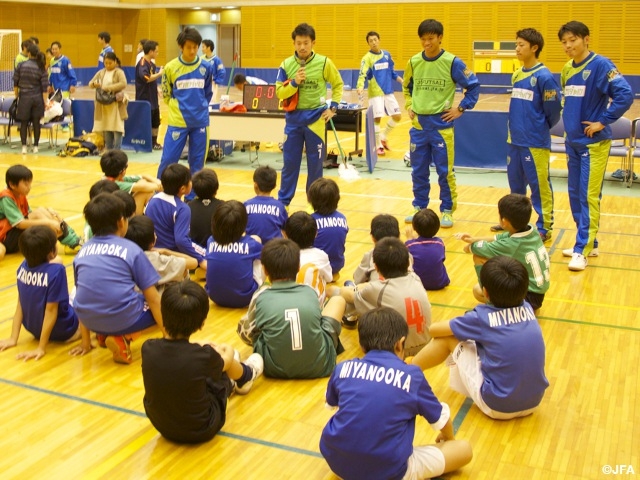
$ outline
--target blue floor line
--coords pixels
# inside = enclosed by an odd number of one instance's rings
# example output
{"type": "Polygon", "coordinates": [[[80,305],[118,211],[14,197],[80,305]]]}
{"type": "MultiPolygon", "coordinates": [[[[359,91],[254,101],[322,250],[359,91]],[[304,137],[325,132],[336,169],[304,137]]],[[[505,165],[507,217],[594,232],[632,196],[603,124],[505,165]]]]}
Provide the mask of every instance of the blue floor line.
{"type": "MultiPolygon", "coordinates": [[[[0,382],[16,387],[23,388],[45,394],[102,408],[143,418],[147,418],[144,412],[128,409],[109,404],[67,394],[6,379],[0,377],[0,382]]],[[[236,434],[222,431],[220,431],[217,435],[281,450],[293,453],[301,454],[318,458],[322,458],[322,455],[318,452],[303,449],[236,434]]]]}

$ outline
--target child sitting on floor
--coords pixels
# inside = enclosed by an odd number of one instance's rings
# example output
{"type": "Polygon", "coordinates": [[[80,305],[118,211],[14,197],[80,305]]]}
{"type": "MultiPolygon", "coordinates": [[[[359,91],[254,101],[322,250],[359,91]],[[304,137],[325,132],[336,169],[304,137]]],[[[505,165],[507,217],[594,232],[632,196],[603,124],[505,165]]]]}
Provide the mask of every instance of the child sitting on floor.
{"type": "Polygon", "coordinates": [[[211,440],[225,424],[229,397],[233,391],[242,395],[247,394],[263,370],[263,360],[256,352],[241,363],[239,353],[227,344],[215,344],[211,342],[189,342],[190,336],[202,328],[209,312],[209,300],[203,288],[195,282],[186,281],[168,285],[162,297],[161,309],[167,334],[165,338],[147,340],[142,347],[142,372],[145,390],[144,405],[147,416],[155,428],[167,439],[179,443],[199,443],[211,440]]]}
{"type": "Polygon", "coordinates": [[[411,225],[407,225],[406,230],[407,241],[405,243],[413,259],[413,271],[417,274],[426,290],[439,290],[445,288],[450,282],[445,265],[445,245],[441,238],[435,237],[440,227],[440,221],[437,214],[433,210],[426,208],[415,213],[411,225]]]}
{"type": "Polygon", "coordinates": [[[254,190],[256,196],[244,202],[248,216],[248,222],[246,230],[246,235],[254,235],[258,236],[263,244],[273,238],[282,238],[282,234],[288,215],[283,203],[271,196],[271,192],[275,189],[277,178],[277,172],[272,168],[268,166],[261,166],[256,169],[253,174],[254,190]]]}
{"type": "Polygon", "coordinates": [[[11,338],[0,341],[0,351],[13,347],[17,344],[22,325],[40,342],[35,350],[19,353],[15,358],[26,360],[33,359],[38,360],[46,354],[46,348],[49,341],[64,342],[79,339],[79,323],[76,313],[69,303],[69,297],[66,270],[62,264],[54,262],[57,255],[57,240],[54,232],[50,227],[43,225],[36,225],[25,230],[19,238],[20,250],[25,259],[19,267],[17,273],[18,300],[13,319],[11,338]]]}
{"type": "Polygon", "coordinates": [[[344,313],[345,301],[340,297],[331,298],[322,310],[317,300],[317,295],[311,287],[295,282],[300,262],[299,247],[290,239],[273,239],[264,246],[261,257],[264,270],[270,282],[257,291],[251,301],[247,314],[240,320],[237,331],[244,342],[254,347],[254,351],[260,354],[265,362],[265,375],[269,377],[284,378],[316,378],[329,376],[335,366],[337,354],[344,352],[339,336],[341,329],[339,320],[344,313]]]}
{"type": "Polygon", "coordinates": [[[404,342],[408,334],[407,324],[399,314],[390,308],[377,308],[363,315],[358,325],[359,343],[365,354],[363,358],[347,360],[337,365],[329,381],[326,393],[326,404],[338,409],[323,430],[320,442],[320,451],[334,473],[346,480],[367,479],[419,479],[436,477],[444,473],[454,471],[469,463],[472,457],[471,447],[465,440],[455,440],[449,405],[438,401],[429,384],[418,369],[403,362],[404,342]],[[434,430],[441,430],[434,445],[413,446],[415,421],[418,415],[423,416],[434,430]]]}

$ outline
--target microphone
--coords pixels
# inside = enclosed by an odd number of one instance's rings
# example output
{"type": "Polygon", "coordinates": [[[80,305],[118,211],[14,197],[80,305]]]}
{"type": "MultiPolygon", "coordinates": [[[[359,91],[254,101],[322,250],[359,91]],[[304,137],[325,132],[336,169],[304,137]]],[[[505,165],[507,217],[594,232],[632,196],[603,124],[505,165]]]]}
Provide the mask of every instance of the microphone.
{"type": "MultiPolygon", "coordinates": [[[[306,60],[302,59],[301,58],[299,62],[300,68],[305,68],[306,64],[306,60]]],[[[302,81],[301,83],[303,83],[302,81]]]]}

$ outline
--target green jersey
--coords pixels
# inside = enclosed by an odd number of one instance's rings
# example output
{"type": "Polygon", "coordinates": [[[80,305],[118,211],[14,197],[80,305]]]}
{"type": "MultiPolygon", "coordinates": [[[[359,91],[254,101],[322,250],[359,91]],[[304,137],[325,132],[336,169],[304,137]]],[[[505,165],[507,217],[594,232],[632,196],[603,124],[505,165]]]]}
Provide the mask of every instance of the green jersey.
{"type": "Polygon", "coordinates": [[[295,55],[284,60],[279,68],[276,83],[276,95],[281,99],[289,98],[299,91],[297,110],[315,110],[319,108],[326,108],[327,82],[331,84],[332,90],[332,103],[337,104],[341,102],[343,91],[343,81],[338,70],[330,59],[322,55],[313,52],[311,56],[307,59],[304,66],[306,75],[306,79],[300,85],[284,84],[287,79],[293,80],[299,68],[301,68],[300,59],[295,55]]]}
{"type": "Polygon", "coordinates": [[[253,297],[246,316],[240,321],[238,332],[244,341],[253,345],[254,351],[263,357],[265,375],[269,377],[286,378],[316,378],[329,376],[335,367],[337,354],[333,336],[336,340],[341,328],[337,320],[323,317],[316,292],[308,285],[298,284],[294,281],[281,281],[269,286],[263,286],[253,297]]]}
{"type": "Polygon", "coordinates": [[[472,244],[470,249],[472,253],[484,258],[490,258],[500,255],[508,256],[517,260],[526,267],[529,278],[529,291],[534,293],[545,294],[550,286],[550,262],[548,254],[538,231],[532,224],[525,231],[512,234],[505,232],[496,235],[493,242],[479,241],[472,244]]]}

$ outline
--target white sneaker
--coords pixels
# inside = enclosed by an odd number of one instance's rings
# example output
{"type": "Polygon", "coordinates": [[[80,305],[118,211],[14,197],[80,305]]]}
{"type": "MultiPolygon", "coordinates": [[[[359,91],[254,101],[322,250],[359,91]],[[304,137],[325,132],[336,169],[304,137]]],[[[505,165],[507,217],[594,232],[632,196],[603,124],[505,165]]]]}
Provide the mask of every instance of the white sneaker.
{"type": "Polygon", "coordinates": [[[22,148],[21,153],[24,155],[28,153],[27,148],[27,146],[23,145],[22,148]]]}
{"type": "Polygon", "coordinates": [[[572,258],[568,265],[568,269],[572,271],[581,271],[585,270],[588,262],[585,256],[581,254],[577,253],[573,253],[572,258]]]}
{"type": "Polygon", "coordinates": [[[38,153],[38,147],[36,146],[34,146],[32,150],[33,153],[36,154],[38,153]]]}
{"type": "MultiPolygon", "coordinates": [[[[568,249],[561,250],[564,257],[573,257],[574,252],[572,247],[568,249]]],[[[598,248],[594,248],[588,255],[588,257],[598,257],[599,253],[598,248]]]]}
{"type": "Polygon", "coordinates": [[[243,363],[248,366],[252,369],[253,373],[252,379],[244,384],[242,387],[238,387],[237,384],[234,387],[236,393],[240,395],[244,395],[248,393],[251,389],[254,382],[258,377],[262,375],[264,368],[264,363],[263,359],[260,354],[254,353],[248,357],[243,363]]]}

